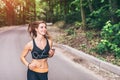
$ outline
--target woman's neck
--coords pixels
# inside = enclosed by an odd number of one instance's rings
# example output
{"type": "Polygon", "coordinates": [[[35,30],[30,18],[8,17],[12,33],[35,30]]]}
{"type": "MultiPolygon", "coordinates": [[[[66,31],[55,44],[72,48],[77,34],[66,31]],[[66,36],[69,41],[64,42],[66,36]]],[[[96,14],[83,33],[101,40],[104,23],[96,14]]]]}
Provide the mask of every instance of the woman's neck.
{"type": "Polygon", "coordinates": [[[46,38],[42,35],[38,35],[36,38],[36,39],[41,41],[42,40],[46,38]]]}

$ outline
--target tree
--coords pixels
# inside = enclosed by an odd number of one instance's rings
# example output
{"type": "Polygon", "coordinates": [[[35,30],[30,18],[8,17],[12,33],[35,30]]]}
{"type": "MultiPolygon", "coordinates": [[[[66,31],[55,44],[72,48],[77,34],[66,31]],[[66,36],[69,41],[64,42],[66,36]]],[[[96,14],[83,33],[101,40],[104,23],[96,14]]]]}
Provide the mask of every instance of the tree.
{"type": "Polygon", "coordinates": [[[6,11],[6,24],[9,25],[15,24],[15,12],[14,7],[15,3],[14,5],[15,1],[13,0],[3,0],[4,4],[5,2],[6,8],[5,7],[6,11]]]}
{"type": "Polygon", "coordinates": [[[118,4],[117,0],[109,0],[109,5],[110,5],[109,9],[111,18],[112,23],[118,23],[119,22],[117,16],[115,14],[116,10],[117,12],[118,7],[117,2],[118,4]]]}
{"type": "Polygon", "coordinates": [[[82,25],[83,29],[86,29],[86,21],[85,12],[83,4],[83,0],[80,0],[80,8],[82,21],[82,25]]]}

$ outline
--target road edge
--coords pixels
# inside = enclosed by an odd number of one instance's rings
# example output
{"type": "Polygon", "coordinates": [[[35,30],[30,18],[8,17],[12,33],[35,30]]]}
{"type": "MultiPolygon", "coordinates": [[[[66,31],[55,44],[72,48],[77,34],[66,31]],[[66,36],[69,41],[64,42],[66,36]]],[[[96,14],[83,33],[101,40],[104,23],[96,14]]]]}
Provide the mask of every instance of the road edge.
{"type": "Polygon", "coordinates": [[[102,68],[111,72],[120,76],[120,67],[116,65],[114,65],[111,63],[103,61],[91,55],[85,53],[81,51],[71,47],[67,45],[60,44],[56,44],[61,47],[62,47],[62,48],[67,50],[72,53],[78,56],[79,57],[81,57],[89,61],[98,66],[100,67],[98,68],[102,68]]]}

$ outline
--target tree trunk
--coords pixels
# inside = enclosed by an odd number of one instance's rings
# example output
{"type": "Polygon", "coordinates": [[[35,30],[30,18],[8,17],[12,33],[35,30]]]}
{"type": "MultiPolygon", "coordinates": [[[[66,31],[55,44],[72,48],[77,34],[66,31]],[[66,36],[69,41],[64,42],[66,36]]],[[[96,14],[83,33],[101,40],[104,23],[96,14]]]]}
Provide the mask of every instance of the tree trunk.
{"type": "Polygon", "coordinates": [[[34,4],[33,2],[34,6],[34,20],[36,20],[36,16],[37,18],[36,13],[36,1],[34,0],[34,4]]]}
{"type": "Polygon", "coordinates": [[[24,14],[25,20],[25,24],[27,22],[28,24],[31,19],[30,14],[29,16],[30,12],[30,0],[26,0],[26,5],[24,9],[25,13],[24,12],[25,16],[24,14]]]}
{"type": "Polygon", "coordinates": [[[15,24],[15,15],[14,6],[8,1],[7,0],[3,0],[6,6],[6,23],[7,25],[11,25],[15,24]]]}
{"type": "Polygon", "coordinates": [[[83,0],[80,0],[80,6],[81,12],[82,24],[82,29],[84,29],[85,31],[86,27],[86,22],[85,13],[83,5],[83,0]]]}
{"type": "Polygon", "coordinates": [[[115,13],[118,7],[117,2],[116,0],[109,0],[110,8],[109,7],[111,18],[112,23],[118,23],[119,22],[117,16],[116,17],[115,13]]]}
{"type": "Polygon", "coordinates": [[[64,0],[64,14],[66,17],[67,11],[67,6],[66,8],[67,4],[67,2],[68,1],[64,0]]]}
{"type": "Polygon", "coordinates": [[[19,13],[20,11],[18,19],[19,18],[20,19],[19,24],[22,24],[23,19],[22,21],[23,11],[22,12],[23,8],[22,4],[20,4],[20,9],[19,13]]]}
{"type": "Polygon", "coordinates": [[[22,23],[25,24],[26,22],[26,15],[25,17],[26,13],[25,10],[26,12],[26,10],[24,6],[23,7],[23,12],[22,19],[23,19],[22,23]]]}
{"type": "Polygon", "coordinates": [[[59,0],[60,8],[60,15],[59,13],[60,16],[58,17],[62,17],[62,0],[59,0]]]}

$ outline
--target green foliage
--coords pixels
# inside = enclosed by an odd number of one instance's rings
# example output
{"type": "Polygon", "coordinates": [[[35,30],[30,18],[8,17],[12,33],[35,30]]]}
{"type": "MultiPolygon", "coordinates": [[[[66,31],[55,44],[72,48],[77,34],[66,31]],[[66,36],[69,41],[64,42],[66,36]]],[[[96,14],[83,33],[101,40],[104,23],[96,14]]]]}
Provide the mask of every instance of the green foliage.
{"type": "Polygon", "coordinates": [[[105,0],[101,0],[101,3],[105,2],[103,1],[105,0]]]}
{"type": "Polygon", "coordinates": [[[106,5],[102,7],[97,10],[93,11],[86,20],[87,20],[88,25],[88,29],[89,28],[100,30],[103,28],[104,24],[108,19],[109,21],[109,12],[107,11],[108,9],[108,5],[106,5]]]}
{"type": "Polygon", "coordinates": [[[120,17],[120,10],[119,8],[116,12],[117,16],[120,17]]]}
{"type": "Polygon", "coordinates": [[[118,64],[116,65],[120,66],[120,59],[118,58],[117,58],[113,60],[112,61],[113,64],[118,64]]]}
{"type": "Polygon", "coordinates": [[[66,15],[65,19],[66,23],[73,23],[77,21],[80,21],[81,20],[80,16],[81,18],[80,13],[81,12],[73,12],[71,13],[66,15]]]}
{"type": "Polygon", "coordinates": [[[114,54],[116,58],[119,57],[120,59],[120,23],[112,25],[110,22],[109,20],[103,28],[101,34],[102,39],[98,45],[96,49],[97,53],[102,54],[107,53],[105,52],[113,53],[114,53],[114,54]]]}
{"type": "Polygon", "coordinates": [[[71,27],[71,28],[66,29],[65,32],[67,32],[67,35],[75,35],[76,33],[75,34],[75,29],[71,27]]]}
{"type": "Polygon", "coordinates": [[[42,2],[41,0],[36,0],[36,15],[38,19],[41,18],[45,17],[43,13],[44,13],[48,10],[48,6],[46,2],[42,2]],[[44,10],[47,9],[46,11],[44,10]],[[40,15],[40,13],[41,13],[41,14],[40,15]]]}
{"type": "Polygon", "coordinates": [[[74,10],[79,11],[80,9],[79,4],[80,6],[80,0],[73,0],[75,1],[71,2],[70,6],[72,9],[74,5],[74,10]]]}
{"type": "Polygon", "coordinates": [[[77,21],[73,24],[75,24],[75,29],[79,29],[82,25],[82,23],[78,21],[77,21]]]}
{"type": "Polygon", "coordinates": [[[88,40],[92,40],[94,36],[93,37],[93,32],[88,31],[87,33],[86,31],[86,37],[88,40]]]}
{"type": "Polygon", "coordinates": [[[86,50],[87,46],[86,44],[82,44],[78,47],[80,47],[80,49],[84,50],[85,48],[86,50]]]}
{"type": "MultiPolygon", "coordinates": [[[[120,45],[120,23],[112,25],[109,20],[106,24],[107,25],[103,27],[105,28],[103,28],[101,34],[102,38],[108,40],[113,43],[118,44],[116,45],[120,45]]],[[[120,47],[120,46],[119,46],[119,47],[120,47]]]]}
{"type": "Polygon", "coordinates": [[[100,54],[103,54],[107,52],[109,48],[110,43],[106,40],[101,40],[101,42],[97,45],[96,52],[100,54]]]}

